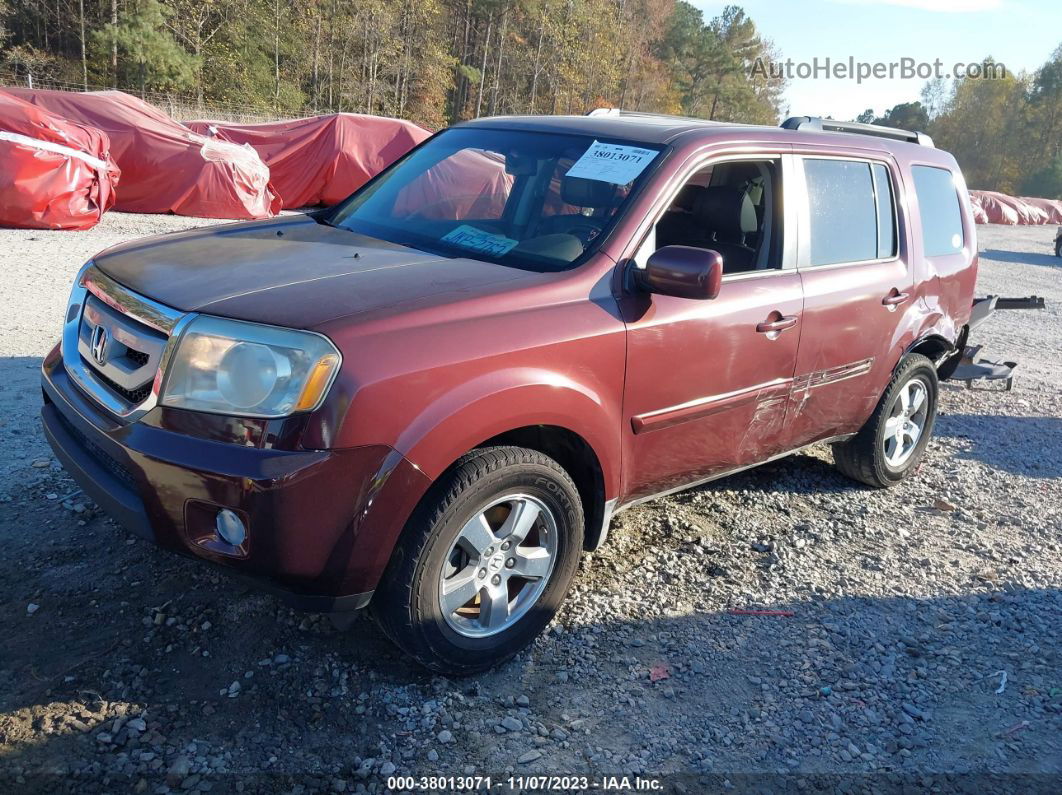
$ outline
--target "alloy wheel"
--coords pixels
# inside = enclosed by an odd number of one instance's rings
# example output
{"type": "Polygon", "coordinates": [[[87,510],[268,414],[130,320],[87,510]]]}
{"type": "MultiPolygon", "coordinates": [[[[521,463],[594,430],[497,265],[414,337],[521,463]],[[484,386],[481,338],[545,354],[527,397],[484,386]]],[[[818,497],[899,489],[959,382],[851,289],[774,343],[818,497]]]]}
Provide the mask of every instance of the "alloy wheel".
{"type": "Polygon", "coordinates": [[[488,637],[504,631],[521,619],[541,597],[552,573],[557,554],[557,522],[548,507],[537,498],[524,494],[512,494],[494,500],[466,522],[448,552],[440,578],[438,595],[440,611],[449,627],[461,635],[472,638],[488,637]]]}
{"type": "Polygon", "coordinates": [[[924,431],[929,410],[928,387],[921,378],[913,378],[902,386],[892,406],[884,427],[883,450],[886,463],[894,469],[902,467],[913,454],[924,431]]]}

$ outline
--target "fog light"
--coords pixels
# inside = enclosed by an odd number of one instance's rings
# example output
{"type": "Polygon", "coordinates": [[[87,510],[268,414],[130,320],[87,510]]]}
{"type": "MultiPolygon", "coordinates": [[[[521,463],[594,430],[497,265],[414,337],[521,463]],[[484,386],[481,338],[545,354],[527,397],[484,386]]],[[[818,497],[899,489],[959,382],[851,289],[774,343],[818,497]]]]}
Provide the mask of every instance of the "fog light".
{"type": "Polygon", "coordinates": [[[246,537],[246,530],[244,524],[237,514],[228,509],[222,509],[217,514],[215,524],[218,535],[226,542],[235,547],[241,546],[246,537]]]}

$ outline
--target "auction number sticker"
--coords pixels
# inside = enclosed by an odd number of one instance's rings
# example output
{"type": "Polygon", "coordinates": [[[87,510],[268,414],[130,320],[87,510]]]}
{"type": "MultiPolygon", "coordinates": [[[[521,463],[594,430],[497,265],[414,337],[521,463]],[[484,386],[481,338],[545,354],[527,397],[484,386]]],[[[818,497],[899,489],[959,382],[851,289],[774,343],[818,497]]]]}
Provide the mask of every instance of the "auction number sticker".
{"type": "Polygon", "coordinates": [[[617,185],[626,185],[638,177],[659,152],[654,150],[631,146],[602,143],[595,140],[587,150],[566,173],[566,177],[575,177],[606,182],[617,185]]]}
{"type": "Polygon", "coordinates": [[[475,251],[496,257],[501,257],[517,245],[519,241],[502,236],[489,233],[466,224],[461,224],[440,239],[444,241],[475,251]]]}

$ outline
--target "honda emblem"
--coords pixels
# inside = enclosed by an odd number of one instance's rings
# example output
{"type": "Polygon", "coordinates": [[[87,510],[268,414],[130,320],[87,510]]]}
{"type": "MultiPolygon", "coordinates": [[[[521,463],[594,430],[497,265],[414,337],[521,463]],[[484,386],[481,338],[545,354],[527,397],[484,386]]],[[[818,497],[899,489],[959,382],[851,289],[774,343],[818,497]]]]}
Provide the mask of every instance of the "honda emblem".
{"type": "Polygon", "coordinates": [[[102,366],[107,362],[108,331],[102,326],[96,326],[92,332],[90,346],[90,350],[93,358],[97,365],[102,366]]]}

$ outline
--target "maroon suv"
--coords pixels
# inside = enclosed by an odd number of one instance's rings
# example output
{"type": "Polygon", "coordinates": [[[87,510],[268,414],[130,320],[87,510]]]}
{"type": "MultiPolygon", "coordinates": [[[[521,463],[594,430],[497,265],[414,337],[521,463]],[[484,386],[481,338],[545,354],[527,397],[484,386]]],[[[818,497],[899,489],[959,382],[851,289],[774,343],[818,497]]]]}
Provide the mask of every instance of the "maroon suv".
{"type": "Polygon", "coordinates": [[[464,674],[491,666],[524,648],[552,619],[576,572],[580,553],[604,543],[611,517],[621,508],[829,441],[841,471],[870,486],[889,486],[915,469],[933,428],[939,371],[953,368],[965,339],[976,273],[975,232],[964,182],[953,158],[919,134],[800,118],[775,128],[619,113],[581,117],[520,117],[477,120],[436,134],[341,204],[324,211],[183,232],[121,245],[98,255],[78,274],[60,343],[43,362],[44,426],[55,452],[76,480],[114,518],[163,547],[225,566],[312,610],[336,613],[369,606],[388,637],[433,670],[464,674]]]}

